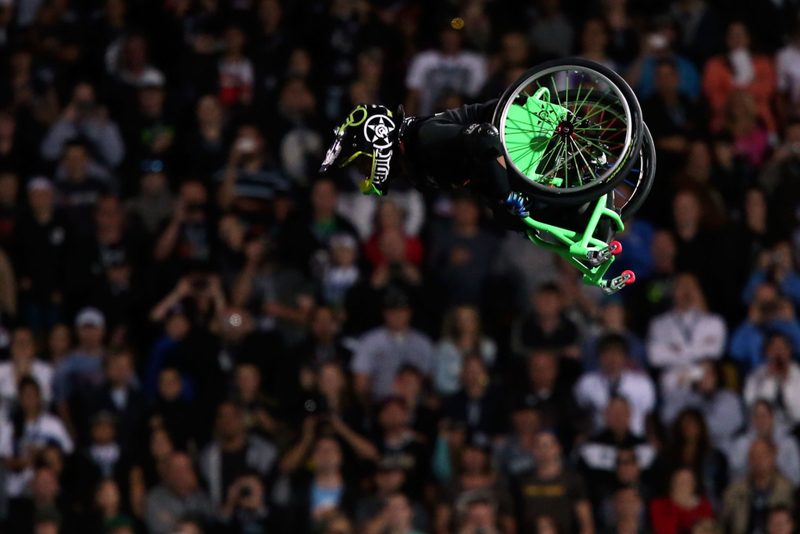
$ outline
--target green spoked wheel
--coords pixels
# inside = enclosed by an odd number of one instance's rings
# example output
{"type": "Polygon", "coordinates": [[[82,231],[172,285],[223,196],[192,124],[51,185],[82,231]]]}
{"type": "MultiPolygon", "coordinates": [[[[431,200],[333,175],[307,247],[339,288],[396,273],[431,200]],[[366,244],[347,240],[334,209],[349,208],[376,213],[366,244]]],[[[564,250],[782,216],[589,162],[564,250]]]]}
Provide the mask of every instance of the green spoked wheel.
{"type": "Polygon", "coordinates": [[[512,171],[513,186],[531,197],[551,204],[574,205],[595,199],[610,191],[630,172],[641,149],[643,137],[643,124],[639,104],[629,87],[617,74],[601,65],[581,59],[570,59],[545,63],[527,72],[505,92],[496,109],[493,121],[499,132],[504,146],[507,165],[512,171]]]}

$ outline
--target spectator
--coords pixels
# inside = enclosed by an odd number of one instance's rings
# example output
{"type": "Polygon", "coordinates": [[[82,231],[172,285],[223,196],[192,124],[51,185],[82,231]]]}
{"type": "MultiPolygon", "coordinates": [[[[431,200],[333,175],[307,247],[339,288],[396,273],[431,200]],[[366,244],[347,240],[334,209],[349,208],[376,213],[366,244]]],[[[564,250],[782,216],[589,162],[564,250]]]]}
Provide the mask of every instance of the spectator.
{"type": "Polygon", "coordinates": [[[776,128],[775,120],[769,107],[769,103],[775,89],[775,74],[773,62],[766,56],[751,53],[750,35],[747,27],[743,22],[735,21],[728,26],[726,38],[727,56],[715,56],[707,61],[703,75],[703,91],[708,100],[712,111],[711,128],[715,132],[722,127],[725,105],[731,92],[740,88],[748,92],[752,97],[760,118],[770,132],[774,132],[776,128]]]}
{"type": "Polygon", "coordinates": [[[654,466],[654,470],[661,479],[659,482],[662,487],[668,488],[669,484],[667,479],[680,469],[684,468],[692,470],[696,483],[698,492],[709,499],[714,509],[718,509],[721,503],[722,495],[729,481],[727,460],[720,450],[711,443],[707,426],[702,414],[698,410],[686,409],[679,414],[673,425],[667,446],[654,466]]]}
{"type": "Polygon", "coordinates": [[[482,358],[476,355],[469,355],[464,359],[461,380],[462,387],[460,391],[446,399],[443,410],[443,416],[464,427],[470,433],[488,441],[492,437],[500,432],[502,402],[500,392],[492,386],[490,378],[482,358]]]}
{"type": "Polygon", "coordinates": [[[184,393],[184,382],[178,369],[171,367],[166,367],[160,371],[158,378],[158,396],[145,414],[150,428],[161,428],[166,429],[178,448],[183,449],[187,447],[191,441],[196,439],[198,431],[197,427],[198,419],[191,403],[186,400],[187,394],[184,393]]]}
{"type": "Polygon", "coordinates": [[[266,503],[266,493],[264,483],[258,473],[251,472],[240,475],[229,489],[227,498],[222,512],[223,520],[231,531],[236,533],[255,532],[265,532],[272,527],[271,515],[266,503]]]}
{"type": "Polygon", "coordinates": [[[637,533],[646,532],[643,519],[644,513],[644,504],[642,498],[634,488],[626,487],[622,487],[613,494],[614,519],[612,526],[606,531],[612,534],[637,533]]]}
{"type": "Polygon", "coordinates": [[[387,198],[381,201],[376,210],[375,225],[374,232],[365,245],[365,255],[375,269],[388,264],[388,260],[381,252],[381,240],[383,235],[389,232],[398,231],[403,234],[404,246],[404,260],[418,267],[423,263],[423,245],[421,240],[413,235],[408,229],[409,224],[407,215],[404,208],[395,201],[387,198]]]}
{"type": "Polygon", "coordinates": [[[383,532],[390,532],[394,534],[423,534],[418,531],[414,530],[412,522],[413,512],[406,496],[400,493],[395,494],[387,497],[383,510],[374,520],[365,525],[365,534],[379,534],[383,532]]]}
{"type": "Polygon", "coordinates": [[[431,245],[429,268],[435,272],[441,273],[440,282],[444,285],[446,301],[451,304],[458,304],[462,303],[477,304],[481,302],[484,288],[491,266],[491,260],[498,247],[497,238],[479,227],[480,207],[475,198],[463,196],[453,200],[452,213],[452,224],[450,228],[435,236],[431,245]]]}
{"type": "MultiPolygon", "coordinates": [[[[646,102],[660,93],[664,96],[675,96],[695,102],[701,93],[701,81],[697,68],[703,64],[691,62],[692,52],[688,52],[688,57],[678,52],[682,47],[674,25],[669,20],[658,21],[655,30],[646,36],[638,56],[626,74],[626,79],[635,89],[638,96],[646,102]],[[657,75],[662,83],[666,82],[668,87],[661,87],[656,81],[657,75]],[[666,65],[672,67],[671,72],[664,69],[659,73],[660,68],[666,65]]],[[[676,102],[665,99],[668,104],[676,102]]]]}
{"type": "Polygon", "coordinates": [[[789,508],[781,506],[775,506],[769,510],[766,526],[768,534],[791,534],[795,532],[795,523],[792,512],[789,508]]]}
{"type": "Polygon", "coordinates": [[[94,87],[88,83],[79,83],[74,87],[72,99],[65,108],[59,120],[50,129],[41,144],[41,155],[45,160],[54,162],[60,159],[65,148],[72,141],[82,140],[91,147],[89,169],[89,173],[95,176],[102,176],[108,179],[108,172],[121,164],[125,153],[125,146],[119,128],[116,123],[109,119],[107,109],[98,105],[94,87]]]}
{"type": "Polygon", "coordinates": [[[324,303],[339,309],[343,309],[346,293],[360,280],[361,272],[357,265],[358,255],[358,243],[350,234],[340,234],[331,237],[328,254],[328,259],[321,268],[321,272],[318,276],[318,282],[324,303]]]}
{"type": "MultiPolygon", "coordinates": [[[[354,518],[360,525],[375,520],[382,511],[388,497],[402,491],[406,481],[406,469],[403,465],[390,460],[381,460],[377,465],[373,479],[375,488],[374,492],[360,498],[357,504],[354,518]]],[[[426,508],[419,502],[411,501],[411,505],[413,512],[412,524],[417,531],[428,532],[428,520],[426,508]]]]}
{"type": "Polygon", "coordinates": [[[763,351],[766,334],[770,332],[779,332],[791,340],[792,352],[800,351],[800,325],[794,315],[794,311],[788,299],[781,298],[774,284],[766,283],[756,288],[749,306],[747,319],[735,330],[731,340],[730,352],[732,357],[739,364],[742,374],[746,374],[751,370],[763,363],[763,351]]]}
{"type": "Polygon", "coordinates": [[[429,339],[423,334],[410,327],[412,314],[407,297],[400,292],[388,293],[384,301],[384,326],[368,332],[360,339],[351,364],[351,369],[354,374],[356,393],[364,399],[371,395],[374,400],[381,400],[391,394],[391,387],[397,372],[403,364],[409,363],[415,366],[427,377],[433,372],[433,348],[429,339]]]}
{"type": "Polygon", "coordinates": [[[653,77],[644,79],[653,79],[655,83],[655,91],[653,96],[642,101],[643,113],[647,113],[648,125],[652,131],[656,146],[670,152],[679,152],[683,151],[691,138],[702,125],[699,107],[684,93],[680,92],[680,73],[678,65],[673,61],[666,59],[661,59],[655,65],[653,77]]]}
{"type": "Polygon", "coordinates": [[[748,464],[746,477],[731,484],[726,491],[723,508],[720,514],[720,520],[726,532],[734,534],[746,534],[750,532],[765,531],[769,507],[783,506],[794,510],[792,483],[777,470],[776,465],[777,447],[771,440],[760,437],[754,440],[748,450],[748,464]]]}
{"type": "Polygon", "coordinates": [[[216,176],[216,180],[221,182],[218,193],[217,200],[221,208],[227,209],[234,205],[238,199],[252,199],[263,202],[272,199],[278,191],[285,192],[289,190],[289,184],[272,161],[268,155],[266,141],[257,126],[251,125],[244,125],[239,127],[227,164],[216,176]]]}
{"type": "Polygon", "coordinates": [[[537,288],[531,299],[533,311],[519,319],[513,327],[512,334],[512,349],[519,355],[527,353],[530,349],[541,348],[547,348],[559,351],[570,357],[577,357],[580,351],[577,345],[579,333],[576,324],[565,315],[563,296],[556,284],[546,283],[537,288]]]}
{"type": "Polygon", "coordinates": [[[600,430],[603,426],[604,413],[611,399],[621,396],[627,400],[630,410],[630,427],[633,434],[639,436],[644,434],[646,417],[655,408],[655,388],[650,378],[642,372],[627,370],[628,346],[624,339],[613,334],[605,337],[598,345],[598,352],[601,367],[599,371],[584,374],[575,386],[575,396],[580,407],[589,412],[594,422],[594,430],[600,430]]]}
{"type": "Polygon", "coordinates": [[[225,48],[225,53],[220,60],[218,66],[219,76],[218,80],[219,90],[219,100],[222,105],[228,107],[236,105],[249,106],[253,98],[254,71],[252,62],[243,55],[246,43],[246,35],[242,28],[230,25],[224,32],[223,37],[225,48]]]}
{"type": "Polygon", "coordinates": [[[126,144],[128,151],[128,160],[130,170],[135,172],[144,166],[161,163],[162,165],[171,163],[176,132],[176,125],[174,120],[170,115],[166,100],[165,82],[163,78],[155,75],[146,75],[136,85],[136,104],[125,110],[129,115],[125,122],[127,126],[125,130],[126,144]]]}
{"type": "Polygon", "coordinates": [[[573,440],[579,432],[584,431],[585,423],[575,398],[567,380],[560,376],[559,359],[555,353],[548,349],[538,349],[529,354],[527,364],[527,381],[516,399],[512,397],[512,402],[516,400],[526,406],[535,407],[539,414],[545,427],[556,429],[560,442],[566,451],[570,451],[573,440]]]}
{"type": "Polygon", "coordinates": [[[63,270],[57,267],[63,266],[67,257],[69,240],[68,223],[65,217],[55,209],[53,184],[47,179],[42,177],[34,177],[29,182],[27,188],[30,211],[23,215],[15,228],[12,250],[15,272],[18,277],[20,302],[23,316],[28,326],[34,329],[48,328],[58,322],[63,296],[64,283],[63,270]]]}
{"type": "Polygon", "coordinates": [[[217,97],[213,95],[204,95],[198,100],[195,114],[197,121],[197,128],[187,132],[183,139],[179,139],[180,151],[180,156],[175,163],[183,166],[191,175],[196,176],[204,180],[209,180],[216,171],[225,165],[226,149],[226,115],[217,97]]]}
{"type": "Polygon", "coordinates": [[[665,393],[660,413],[663,424],[672,425],[686,409],[699,410],[704,419],[704,424],[708,429],[709,444],[721,450],[726,450],[735,436],[743,427],[745,423],[743,404],[735,392],[725,387],[721,382],[721,368],[713,361],[707,360],[683,374],[671,375],[680,381],[676,384],[666,384],[661,387],[665,393]]]}
{"type": "Polygon", "coordinates": [[[765,400],[776,409],[776,416],[780,424],[792,429],[800,423],[800,398],[796,396],[800,391],[800,367],[797,363],[792,361],[792,344],[790,339],[781,333],[774,333],[767,336],[764,342],[765,363],[754,369],[746,379],[744,391],[744,401],[751,407],[759,400],[765,400]]]}
{"type": "Polygon", "coordinates": [[[163,163],[159,161],[148,161],[143,166],[138,195],[126,201],[125,207],[129,214],[134,216],[141,221],[145,231],[152,236],[156,235],[161,228],[170,220],[173,212],[174,200],[169,190],[168,178],[163,170],[163,163]]]}
{"type": "Polygon", "coordinates": [[[543,431],[536,438],[535,452],[536,464],[534,472],[519,479],[518,507],[521,511],[519,524],[525,530],[535,531],[538,516],[549,515],[555,523],[556,528],[569,532],[575,531],[585,534],[594,532],[594,527],[591,507],[582,478],[563,463],[561,456],[561,448],[555,436],[551,432],[543,431]]]}
{"type": "Polygon", "coordinates": [[[426,51],[416,55],[409,66],[405,83],[409,92],[406,102],[406,107],[409,115],[427,116],[441,110],[437,109],[438,102],[450,93],[456,93],[471,97],[476,96],[486,81],[486,70],[485,59],[480,55],[462,50],[462,35],[448,26],[439,31],[439,49],[426,51]]]}
{"type": "Polygon", "coordinates": [[[496,507],[492,503],[482,499],[476,499],[468,502],[465,517],[458,534],[476,534],[482,532],[489,534],[499,534],[502,530],[503,524],[498,520],[496,507]]]}
{"type": "Polygon", "coordinates": [[[751,408],[751,422],[747,432],[733,441],[728,453],[731,479],[736,479],[744,476],[748,467],[748,456],[754,443],[758,440],[768,440],[773,444],[775,457],[774,462],[780,473],[795,484],[800,480],[800,449],[794,437],[783,427],[776,424],[774,410],[771,404],[763,400],[759,400],[751,408]]]}
{"type": "Polygon", "coordinates": [[[641,471],[648,471],[655,460],[656,451],[645,439],[634,435],[630,430],[631,411],[627,401],[621,397],[612,397],[605,408],[605,426],[577,448],[578,464],[584,476],[593,502],[598,503],[613,489],[616,481],[616,461],[621,450],[633,450],[637,458],[638,466],[641,471]]]}
{"type": "Polygon", "coordinates": [[[358,240],[358,233],[351,223],[346,218],[337,213],[338,195],[337,187],[331,179],[322,178],[315,181],[312,185],[310,195],[311,212],[310,218],[297,215],[291,219],[283,226],[279,240],[279,249],[283,258],[293,266],[305,271],[309,268],[311,258],[317,250],[327,248],[331,237],[341,233],[348,233],[358,240]]]}
{"type": "Polygon", "coordinates": [[[15,456],[8,461],[9,473],[6,482],[6,492],[9,497],[18,497],[24,494],[25,488],[34,476],[34,469],[38,452],[52,440],[65,454],[71,454],[74,449],[74,443],[60,419],[44,411],[40,389],[35,380],[29,377],[23,377],[18,386],[19,403],[11,418],[13,429],[12,437],[15,456]]]}
{"type": "Polygon", "coordinates": [[[680,45],[679,49],[687,54],[696,65],[700,66],[704,64],[712,54],[716,53],[719,45],[722,41],[723,33],[719,17],[712,7],[702,0],[684,0],[672,6],[670,15],[677,25],[680,45]]]}
{"type": "Polygon", "coordinates": [[[477,501],[483,501],[492,508],[494,519],[491,526],[501,525],[504,531],[512,531],[516,528],[511,497],[504,484],[498,477],[498,473],[492,469],[488,447],[489,442],[473,438],[460,449],[460,474],[448,481],[445,491],[444,502],[440,504],[436,512],[437,531],[452,531],[452,526],[459,527],[465,520],[469,521],[467,510],[477,501]]]}
{"type": "Polygon", "coordinates": [[[760,254],[758,266],[752,273],[743,293],[743,300],[749,304],[753,297],[755,289],[769,280],[771,283],[775,284],[782,294],[789,298],[794,306],[800,305],[800,274],[794,268],[791,243],[782,240],[769,250],[765,250],[760,254]]]}
{"type": "Polygon", "coordinates": [[[648,328],[648,357],[651,365],[665,372],[676,372],[706,358],[717,359],[721,357],[725,346],[726,334],[725,324],[720,316],[708,312],[703,292],[695,275],[685,273],[678,276],[674,290],[674,305],[672,311],[653,318],[648,328]]]}
{"type": "Polygon", "coordinates": [[[792,116],[798,109],[800,102],[800,68],[800,55],[800,25],[795,24],[788,41],[776,54],[775,61],[777,83],[779,119],[792,116]]]}
{"type": "Polygon", "coordinates": [[[93,414],[107,412],[113,415],[116,420],[116,430],[117,442],[123,453],[129,453],[135,448],[135,440],[143,418],[145,409],[145,398],[135,374],[135,356],[131,348],[122,347],[109,352],[105,363],[106,369],[106,378],[103,384],[89,394],[89,408],[93,414]]]}
{"type": "Polygon", "coordinates": [[[694,473],[691,469],[677,469],[671,477],[669,496],[655,499],[651,503],[651,513],[653,525],[653,533],[658,534],[674,534],[691,530],[696,521],[703,518],[713,518],[714,514],[709,501],[698,489],[694,473]]]}
{"type": "Polygon", "coordinates": [[[215,440],[203,450],[200,465],[200,470],[209,488],[209,495],[212,505],[218,506],[235,496],[228,493],[238,477],[248,469],[255,471],[261,477],[266,477],[271,474],[278,457],[278,451],[274,445],[263,438],[248,433],[243,420],[240,407],[232,402],[224,402],[218,406],[215,428],[215,440]]]}
{"type": "Polygon", "coordinates": [[[411,413],[404,400],[398,397],[390,397],[383,402],[377,414],[377,420],[379,428],[377,442],[378,454],[384,458],[389,458],[405,466],[408,470],[407,489],[416,495],[421,490],[425,479],[430,471],[430,456],[431,444],[425,442],[426,436],[421,436],[413,432],[410,419],[411,413]]]}
{"type": "Polygon", "coordinates": [[[500,442],[496,455],[503,476],[516,478],[531,471],[535,463],[534,454],[536,439],[539,432],[543,427],[540,412],[533,406],[521,402],[512,406],[510,417],[510,431],[506,440],[500,442]]]}
{"type": "Polygon", "coordinates": [[[88,147],[81,141],[71,141],[64,147],[62,161],[64,176],[57,184],[61,207],[76,232],[84,237],[93,230],[93,216],[95,208],[101,197],[110,192],[109,183],[102,181],[98,176],[90,174],[88,147]]]}
{"type": "Polygon", "coordinates": [[[62,414],[67,402],[71,400],[72,396],[88,385],[100,386],[103,379],[103,365],[106,352],[104,345],[105,327],[105,317],[97,308],[84,308],[75,317],[75,327],[77,331],[78,345],[73,352],[62,361],[55,370],[53,393],[55,402],[59,405],[59,410],[62,414]]]}
{"type": "Polygon", "coordinates": [[[51,528],[51,532],[58,532],[58,528],[63,524],[63,515],[59,512],[63,511],[63,496],[57,474],[52,468],[45,466],[38,466],[32,473],[28,487],[30,491],[30,499],[25,498],[12,500],[9,507],[9,515],[5,525],[11,532],[32,532],[40,534],[34,530],[36,524],[50,523],[55,529],[51,528]]]}
{"type": "Polygon", "coordinates": [[[437,346],[435,359],[437,363],[437,368],[434,376],[437,391],[444,395],[452,394],[458,391],[458,380],[461,375],[464,361],[469,354],[479,354],[487,367],[492,367],[495,363],[497,356],[497,347],[493,340],[483,334],[478,307],[463,305],[449,309],[444,321],[442,339],[437,346]]]}
{"type": "Polygon", "coordinates": [[[340,337],[341,323],[334,310],[326,306],[317,306],[313,311],[309,320],[309,337],[302,346],[297,349],[298,360],[301,364],[308,365],[312,367],[329,362],[336,362],[349,366],[352,354],[351,350],[344,346],[340,337]]]}
{"type": "Polygon", "coordinates": [[[643,340],[628,328],[628,315],[622,302],[613,300],[604,303],[600,310],[600,318],[599,331],[591,335],[583,348],[582,355],[584,371],[596,371],[599,367],[599,361],[597,353],[597,346],[602,338],[608,334],[616,334],[624,337],[629,346],[631,362],[636,369],[641,370],[647,368],[645,345],[643,340]]]}
{"type": "Polygon", "coordinates": [[[544,54],[559,57],[566,57],[572,52],[574,31],[571,23],[562,10],[560,0],[537,0],[536,9],[533,23],[529,31],[533,44],[537,50],[544,54]]]}
{"type": "Polygon", "coordinates": [[[184,516],[188,514],[196,514],[206,518],[211,515],[211,503],[199,487],[194,468],[187,454],[175,452],[169,459],[166,467],[165,480],[151,491],[147,498],[145,520],[150,534],[169,534],[184,516]]]}
{"type": "MultiPolygon", "coordinates": [[[[393,395],[403,399],[410,412],[413,430],[423,436],[430,436],[436,432],[439,415],[439,399],[429,394],[425,377],[415,366],[407,364],[398,370],[393,386],[393,395]]],[[[476,376],[485,376],[477,372],[476,376]]]]}
{"type": "Polygon", "coordinates": [[[42,361],[36,357],[33,333],[28,329],[21,326],[12,331],[10,349],[10,361],[0,363],[0,402],[2,402],[2,411],[6,414],[10,413],[18,394],[18,384],[23,377],[29,376],[33,378],[39,386],[44,407],[49,407],[52,400],[53,368],[51,364],[42,361]]]}
{"type": "Polygon", "coordinates": [[[172,259],[177,260],[183,272],[192,266],[207,264],[211,259],[212,235],[209,227],[208,208],[208,193],[206,188],[201,182],[188,180],[182,183],[170,223],[165,227],[155,243],[153,250],[155,261],[163,262],[172,259]]]}
{"type": "Polygon", "coordinates": [[[343,456],[341,447],[336,439],[331,437],[322,437],[316,441],[311,454],[313,468],[310,473],[299,472],[292,482],[291,515],[292,532],[309,533],[338,511],[351,515],[355,506],[355,489],[350,481],[345,478],[346,471],[343,467],[343,456]]]}
{"type": "MultiPolygon", "coordinates": [[[[12,243],[14,229],[22,213],[22,205],[20,201],[19,188],[19,175],[13,172],[4,171],[0,173],[0,246],[7,251],[12,243]]],[[[2,115],[0,115],[0,134],[2,134],[2,115]]],[[[0,148],[2,148],[2,140],[0,137],[0,148]]]]}

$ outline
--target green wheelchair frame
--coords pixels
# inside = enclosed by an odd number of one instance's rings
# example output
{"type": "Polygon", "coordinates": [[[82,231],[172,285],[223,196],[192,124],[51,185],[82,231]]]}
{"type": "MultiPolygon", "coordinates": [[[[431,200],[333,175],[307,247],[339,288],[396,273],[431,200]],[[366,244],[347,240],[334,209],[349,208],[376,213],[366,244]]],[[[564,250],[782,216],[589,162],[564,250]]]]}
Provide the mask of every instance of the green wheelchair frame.
{"type": "Polygon", "coordinates": [[[538,221],[528,216],[524,221],[529,227],[527,235],[532,242],[545,249],[555,252],[568,261],[582,273],[584,284],[599,286],[608,294],[615,292],[636,279],[631,271],[624,271],[620,276],[610,280],[604,279],[605,274],[622,248],[617,240],[607,244],[593,235],[602,217],[609,217],[619,233],[625,230],[624,224],[617,212],[607,207],[610,193],[603,196],[596,201],[592,214],[583,232],[563,228],[538,221]],[[545,233],[554,238],[556,242],[545,240],[539,233],[545,233]]]}
{"type": "MultiPolygon", "coordinates": [[[[613,293],[636,280],[632,271],[625,271],[618,277],[608,280],[604,277],[617,254],[623,249],[617,240],[608,243],[593,237],[602,217],[609,217],[616,232],[623,232],[625,227],[618,212],[608,207],[610,191],[595,200],[594,209],[583,233],[542,222],[530,217],[523,219],[529,228],[527,235],[532,242],[545,249],[555,252],[568,261],[582,273],[584,284],[599,286],[607,293],[613,293]],[[542,234],[550,235],[554,240],[546,240],[542,234]]],[[[517,131],[507,132],[505,140],[507,152],[516,156],[511,161],[532,180],[547,187],[569,186],[556,176],[559,161],[545,157],[551,139],[557,135],[556,125],[567,118],[571,112],[556,103],[551,103],[549,89],[541,87],[523,105],[510,107],[508,118],[509,124],[524,124],[531,129],[525,132],[517,126],[508,127],[517,131]]]]}

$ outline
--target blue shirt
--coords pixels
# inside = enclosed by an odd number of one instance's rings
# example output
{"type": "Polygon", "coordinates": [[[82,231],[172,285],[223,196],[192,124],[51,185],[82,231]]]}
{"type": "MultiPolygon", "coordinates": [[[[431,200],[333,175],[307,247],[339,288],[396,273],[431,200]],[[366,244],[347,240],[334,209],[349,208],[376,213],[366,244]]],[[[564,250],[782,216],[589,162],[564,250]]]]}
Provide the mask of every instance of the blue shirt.
{"type": "Polygon", "coordinates": [[[103,357],[98,355],[89,355],[75,351],[68,356],[56,367],[54,375],[53,397],[56,402],[67,401],[78,388],[87,383],[96,386],[101,384],[104,378],[103,363],[103,357]]]}
{"type": "Polygon", "coordinates": [[[778,331],[786,335],[792,340],[793,352],[796,354],[800,353],[800,322],[796,321],[782,320],[772,320],[767,326],[760,326],[750,321],[746,321],[735,330],[730,343],[730,351],[731,357],[739,362],[744,368],[745,372],[758,366],[762,361],[762,346],[764,341],[765,333],[770,330],[778,331]]]}
{"type": "Polygon", "coordinates": [[[344,491],[343,484],[336,488],[321,488],[313,481],[311,488],[311,508],[312,512],[318,509],[331,509],[338,508],[344,491]]]}
{"type": "MultiPolygon", "coordinates": [[[[674,55],[672,59],[675,63],[677,67],[679,76],[679,84],[678,91],[683,94],[694,100],[699,97],[701,90],[701,79],[695,67],[689,60],[678,55],[674,55]]],[[[651,56],[645,59],[641,71],[640,80],[635,89],[637,95],[641,100],[651,97],[655,92],[655,73],[657,62],[656,58],[651,56]]]]}

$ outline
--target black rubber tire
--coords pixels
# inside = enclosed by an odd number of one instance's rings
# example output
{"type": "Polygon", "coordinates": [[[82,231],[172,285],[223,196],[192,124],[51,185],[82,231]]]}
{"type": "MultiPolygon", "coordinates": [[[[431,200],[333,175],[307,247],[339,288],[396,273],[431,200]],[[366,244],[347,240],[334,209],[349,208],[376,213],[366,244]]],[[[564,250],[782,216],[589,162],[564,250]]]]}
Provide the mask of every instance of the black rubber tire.
{"type": "Polygon", "coordinates": [[[622,221],[625,221],[634,215],[641,207],[649,194],[654,182],[656,173],[657,157],[656,151],[653,139],[648,127],[645,124],[644,131],[644,139],[642,147],[642,156],[641,161],[644,167],[642,179],[637,185],[626,203],[620,207],[622,221]]]}
{"type": "MultiPolygon", "coordinates": [[[[604,76],[616,86],[625,98],[631,113],[631,120],[628,126],[631,130],[631,141],[628,150],[631,155],[640,152],[642,141],[643,123],[640,105],[631,88],[618,74],[604,66],[581,58],[568,58],[543,63],[529,70],[505,91],[497,105],[493,118],[493,125],[501,130],[502,112],[509,100],[526,81],[537,73],[556,67],[575,66],[594,70],[604,76]]],[[[513,164],[509,161],[506,153],[507,162],[512,189],[518,190],[533,199],[554,205],[571,206],[582,204],[598,198],[610,191],[625,177],[638,159],[630,157],[617,169],[615,174],[604,182],[585,190],[570,192],[568,188],[557,192],[547,191],[530,183],[527,178],[522,176],[513,164]]]]}

